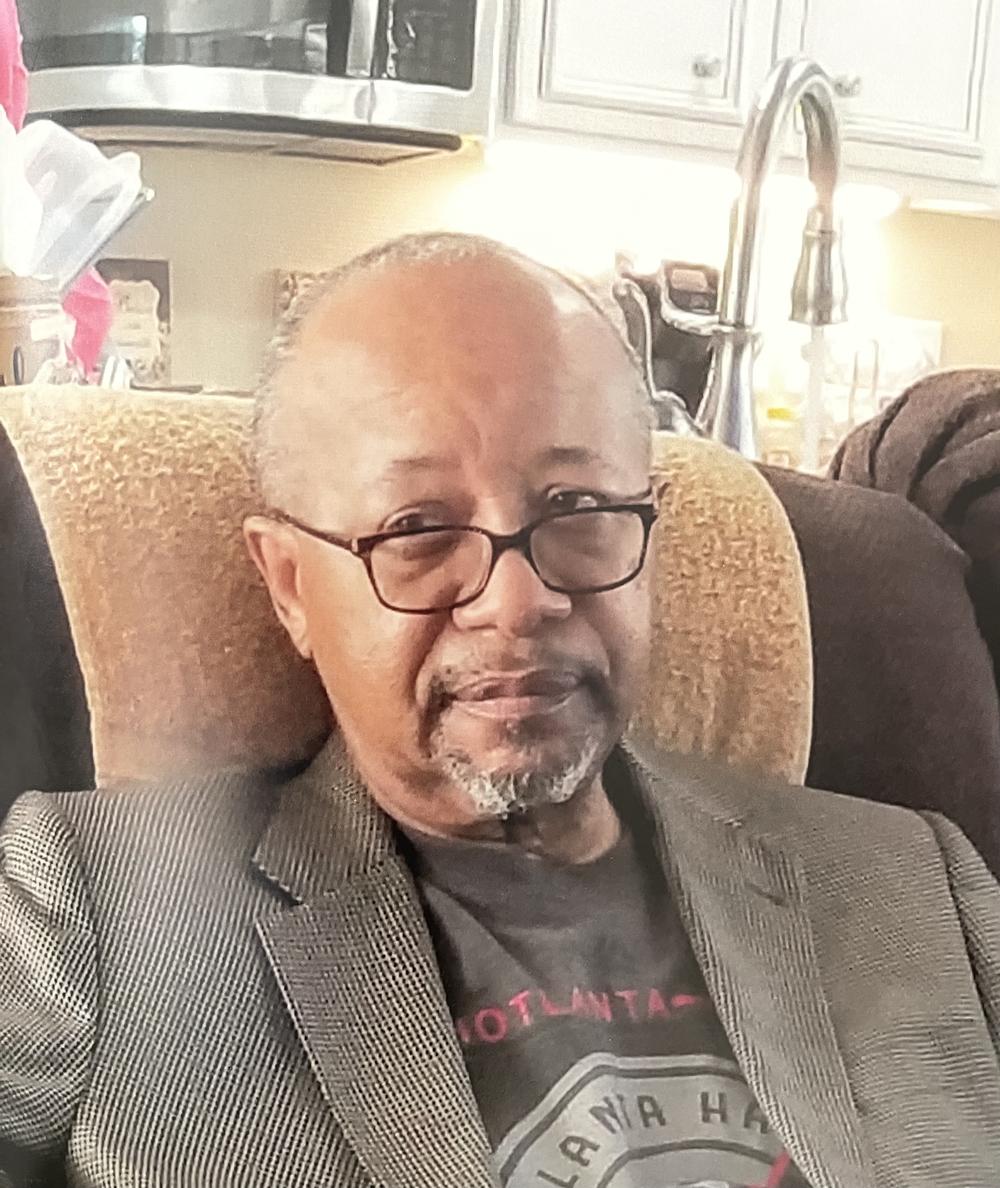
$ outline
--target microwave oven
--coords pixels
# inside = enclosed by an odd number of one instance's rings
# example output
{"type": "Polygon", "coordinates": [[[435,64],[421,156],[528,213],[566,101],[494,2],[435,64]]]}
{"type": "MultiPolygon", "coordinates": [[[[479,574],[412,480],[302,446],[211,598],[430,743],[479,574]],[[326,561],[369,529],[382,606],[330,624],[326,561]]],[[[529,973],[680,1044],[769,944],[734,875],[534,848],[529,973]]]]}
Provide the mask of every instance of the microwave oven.
{"type": "Polygon", "coordinates": [[[340,155],[343,144],[362,146],[350,155],[380,160],[409,155],[409,150],[457,147],[463,138],[490,135],[496,96],[500,0],[92,0],[85,6],[57,0],[19,0],[25,60],[31,74],[30,115],[53,118],[101,141],[212,143],[261,148],[268,141],[278,151],[340,155]],[[342,147],[323,153],[324,140],[342,147]]]}

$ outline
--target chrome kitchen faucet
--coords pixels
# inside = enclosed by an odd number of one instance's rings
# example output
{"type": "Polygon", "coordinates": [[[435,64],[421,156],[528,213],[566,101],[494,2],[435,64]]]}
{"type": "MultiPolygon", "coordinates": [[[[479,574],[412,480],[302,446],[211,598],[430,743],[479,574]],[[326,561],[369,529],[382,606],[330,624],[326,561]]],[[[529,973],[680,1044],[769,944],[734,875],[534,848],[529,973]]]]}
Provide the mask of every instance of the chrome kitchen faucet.
{"type": "Polygon", "coordinates": [[[721,281],[717,315],[681,311],[670,299],[664,276],[660,280],[662,320],[684,333],[712,339],[712,359],[705,391],[695,421],[704,434],[750,458],[757,457],[752,365],[759,333],[756,327],[762,230],[761,207],[763,185],[780,150],[782,134],[796,106],[802,107],[809,177],[816,190],[816,202],[807,216],[801,256],[792,287],[791,320],[815,327],[844,322],[847,284],[834,198],[840,167],[840,138],[834,103],[834,85],[818,64],[800,56],[778,63],[756,97],[742,140],[736,165],[741,187],[732,209],[728,253],[721,281]]]}

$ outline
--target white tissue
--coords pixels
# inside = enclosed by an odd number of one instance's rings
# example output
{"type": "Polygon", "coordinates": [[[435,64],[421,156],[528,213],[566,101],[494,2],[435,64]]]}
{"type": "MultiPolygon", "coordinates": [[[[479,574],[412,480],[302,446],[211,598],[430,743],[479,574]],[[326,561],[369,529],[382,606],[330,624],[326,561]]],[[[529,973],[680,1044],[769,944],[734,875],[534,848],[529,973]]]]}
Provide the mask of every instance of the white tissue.
{"type": "Polygon", "coordinates": [[[15,130],[4,112],[0,107],[0,272],[9,272],[19,276],[30,275],[35,256],[36,245],[42,217],[42,205],[25,176],[21,156],[17,150],[15,130]]]}
{"type": "Polygon", "coordinates": [[[32,262],[32,274],[51,278],[61,292],[99,252],[127,219],[142,188],[140,158],[128,151],[108,159],[98,147],[52,121],[40,120],[28,124],[18,137],[18,148],[25,176],[42,206],[42,219],[32,262]]]}

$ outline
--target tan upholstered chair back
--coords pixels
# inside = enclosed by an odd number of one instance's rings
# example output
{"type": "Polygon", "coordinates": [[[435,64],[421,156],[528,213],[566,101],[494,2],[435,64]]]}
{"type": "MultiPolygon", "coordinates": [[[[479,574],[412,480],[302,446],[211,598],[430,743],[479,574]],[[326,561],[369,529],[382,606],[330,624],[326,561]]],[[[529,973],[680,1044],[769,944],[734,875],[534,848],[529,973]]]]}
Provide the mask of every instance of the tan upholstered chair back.
{"type": "MultiPolygon", "coordinates": [[[[174,776],[205,768],[279,763],[309,755],[329,730],[330,718],[323,691],[311,668],[299,660],[279,627],[241,539],[241,520],[256,504],[248,461],[249,403],[241,398],[112,392],[81,388],[0,391],[0,417],[20,455],[48,533],[88,691],[99,782],[174,776]]],[[[653,669],[639,728],[652,730],[660,743],[686,751],[704,752],[799,780],[805,770],[811,722],[811,659],[804,584],[794,540],[781,507],[754,469],[736,456],[706,443],[657,437],[655,448],[663,511],[653,542],[657,574],[653,669]]]]}

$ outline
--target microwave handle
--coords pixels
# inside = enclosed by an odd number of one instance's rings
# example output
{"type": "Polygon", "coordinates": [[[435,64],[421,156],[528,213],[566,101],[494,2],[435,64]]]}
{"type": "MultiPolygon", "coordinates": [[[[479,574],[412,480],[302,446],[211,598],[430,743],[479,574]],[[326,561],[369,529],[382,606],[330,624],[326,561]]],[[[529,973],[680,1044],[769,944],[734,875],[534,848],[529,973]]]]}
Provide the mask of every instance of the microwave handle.
{"type": "Polygon", "coordinates": [[[380,0],[352,0],[350,29],[348,41],[345,72],[348,77],[368,79],[372,77],[380,0]]]}

